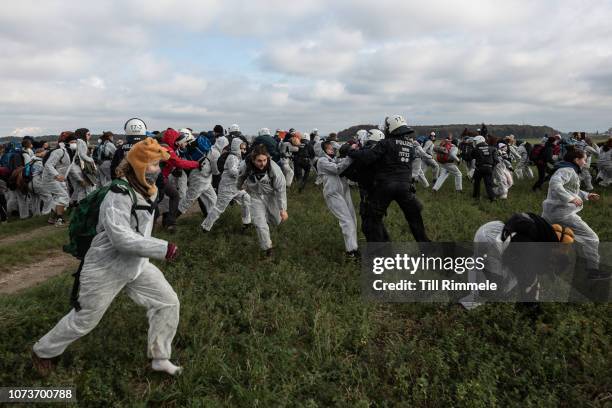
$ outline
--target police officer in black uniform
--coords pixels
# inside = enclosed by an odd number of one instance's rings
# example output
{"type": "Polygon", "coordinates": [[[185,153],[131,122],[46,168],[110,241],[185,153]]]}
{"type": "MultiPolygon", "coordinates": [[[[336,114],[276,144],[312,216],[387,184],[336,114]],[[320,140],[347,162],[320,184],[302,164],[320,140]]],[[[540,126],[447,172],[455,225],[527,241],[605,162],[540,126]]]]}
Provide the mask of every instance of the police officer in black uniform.
{"type": "Polygon", "coordinates": [[[415,240],[419,242],[429,242],[421,215],[422,205],[415,196],[415,190],[412,180],[412,161],[415,156],[414,151],[415,147],[409,136],[415,132],[409,127],[402,116],[394,115],[385,119],[385,138],[379,142],[371,149],[354,150],[349,153],[349,157],[370,167],[374,173],[374,178],[371,192],[367,197],[367,226],[365,233],[367,242],[388,242],[389,238],[385,233],[383,218],[392,201],[396,201],[400,207],[408,223],[415,240]]]}
{"type": "Polygon", "coordinates": [[[475,146],[471,153],[471,157],[475,162],[475,170],[473,178],[473,199],[480,199],[480,181],[484,180],[485,187],[489,200],[494,201],[495,199],[495,195],[493,189],[493,168],[500,160],[497,149],[496,147],[487,144],[483,136],[476,136],[473,141],[475,146]]]}

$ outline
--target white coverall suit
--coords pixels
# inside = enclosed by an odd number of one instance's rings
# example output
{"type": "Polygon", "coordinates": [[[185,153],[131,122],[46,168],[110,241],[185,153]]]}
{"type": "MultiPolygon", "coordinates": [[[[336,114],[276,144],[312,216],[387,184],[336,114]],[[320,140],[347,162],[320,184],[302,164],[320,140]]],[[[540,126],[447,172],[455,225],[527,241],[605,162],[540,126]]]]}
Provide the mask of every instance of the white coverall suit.
{"type": "Polygon", "coordinates": [[[60,147],[52,151],[45,164],[42,178],[43,186],[42,188],[51,196],[51,207],[53,210],[57,206],[62,206],[67,207],[69,204],[70,198],[67,185],[65,181],[61,182],[55,179],[56,176],[60,176],[67,177],[68,168],[72,166],[70,156],[63,143],[60,143],[60,147]]]}
{"type": "Polygon", "coordinates": [[[423,148],[426,153],[430,158],[426,157],[422,159],[422,168],[424,175],[426,172],[429,166],[432,170],[432,174],[434,184],[438,178],[440,174],[440,168],[438,162],[434,158],[434,149],[433,151],[435,145],[433,141],[429,139],[427,139],[424,144],[423,148]]]}
{"type": "Polygon", "coordinates": [[[286,187],[291,187],[294,176],[294,171],[292,167],[292,154],[298,151],[300,149],[296,146],[293,146],[290,142],[286,141],[280,141],[280,149],[281,158],[280,162],[282,167],[281,169],[286,181],[286,187]]]}
{"type": "Polygon", "coordinates": [[[344,239],[346,251],[349,252],[358,250],[357,233],[357,220],[351,196],[350,188],[346,179],[339,176],[351,163],[352,159],[348,158],[340,159],[332,159],[322,149],[321,143],[317,143],[314,147],[315,153],[318,158],[316,165],[318,174],[321,175],[323,182],[323,192],[324,198],[329,209],[336,218],[338,218],[344,239]]]}
{"type": "Polygon", "coordinates": [[[241,207],[242,211],[242,220],[243,224],[251,224],[250,205],[250,196],[246,191],[238,189],[236,185],[239,174],[239,167],[241,160],[241,156],[240,145],[245,142],[237,137],[232,140],[230,153],[227,157],[218,190],[218,194],[215,206],[209,212],[206,218],[201,225],[206,231],[210,231],[216,221],[225,210],[232,200],[236,200],[241,207]]]}
{"type": "Polygon", "coordinates": [[[33,216],[45,215],[49,214],[52,209],[51,197],[45,189],[42,179],[42,176],[44,169],[42,162],[42,158],[34,156],[30,163],[31,163],[32,180],[29,184],[29,189],[31,196],[31,208],[33,216]],[[42,213],[41,210],[41,202],[42,204],[42,213]]]}
{"type": "Polygon", "coordinates": [[[229,143],[228,139],[224,136],[221,136],[216,139],[215,143],[211,149],[210,154],[210,159],[212,175],[216,176],[221,173],[217,167],[217,162],[220,156],[224,149],[229,143]]]}
{"type": "Polygon", "coordinates": [[[518,160],[518,163],[515,172],[519,180],[523,178],[524,175],[531,179],[534,177],[531,167],[529,165],[530,161],[529,156],[527,150],[525,146],[525,141],[516,148],[516,151],[520,157],[518,160]]]}
{"type": "Polygon", "coordinates": [[[96,185],[91,183],[84,174],[84,170],[85,162],[87,162],[95,168],[97,168],[92,158],[88,154],[88,150],[87,143],[81,139],[77,139],[77,149],[74,156],[76,156],[69,173],[69,178],[73,189],[73,193],[70,200],[77,203],[84,199],[87,195],[96,189],[96,185]],[[80,184],[84,181],[85,185],[80,184]]]}
{"type": "MultiPolygon", "coordinates": [[[[571,228],[574,233],[574,238],[582,251],[586,260],[587,268],[598,269],[600,258],[598,251],[599,243],[599,239],[597,235],[581,218],[577,213],[582,210],[583,206],[578,207],[569,201],[578,198],[584,201],[588,200],[588,193],[580,190],[580,179],[574,168],[568,167],[562,167],[555,171],[550,180],[547,198],[543,201],[543,210],[542,217],[552,224],[559,224],[571,228]]],[[[587,171],[586,168],[581,171],[587,171]]]]}
{"type": "MultiPolygon", "coordinates": [[[[20,219],[25,219],[29,217],[30,213],[31,202],[31,198],[29,194],[24,194],[17,189],[14,192],[17,203],[19,214],[20,219]]],[[[34,155],[31,149],[24,149],[21,154],[24,165],[28,164],[34,156],[34,155]]]]}
{"type": "Polygon", "coordinates": [[[210,212],[216,203],[217,196],[212,185],[212,149],[208,153],[202,164],[200,169],[192,169],[189,174],[188,179],[188,187],[185,196],[181,198],[178,208],[181,213],[186,213],[199,197],[201,198],[206,208],[207,212],[210,212]]]}
{"type": "Polygon", "coordinates": [[[601,179],[599,185],[606,187],[612,184],[612,147],[606,151],[604,148],[606,146],[602,146],[599,151],[598,166],[598,178],[601,179]]]}
{"type": "MultiPolygon", "coordinates": [[[[40,358],[51,358],[62,354],[68,345],[94,329],[115,297],[125,288],[129,297],[138,304],[146,308],[149,322],[147,355],[151,359],[169,359],[171,355],[171,343],[175,335],[179,320],[179,301],[176,294],[159,269],[149,262],[149,258],[164,259],[166,255],[168,242],[151,236],[154,220],[153,211],[136,210],[138,221],[131,215],[132,201],[131,195],[109,191],[101,205],[96,235],[86,256],[80,277],[79,302],[82,308],[78,312],[74,309],[61,319],[58,324],[34,345],[34,351],[40,358]]],[[[143,197],[136,192],[138,205],[150,205],[143,197]]]]}
{"type": "Polygon", "coordinates": [[[106,140],[100,145],[99,150],[100,148],[99,157],[101,158],[101,162],[98,168],[98,173],[100,186],[104,186],[108,185],[112,182],[111,167],[112,158],[113,158],[116,151],[116,147],[110,140],[106,140]]]}
{"type": "Polygon", "coordinates": [[[448,158],[452,161],[445,163],[440,163],[441,169],[440,174],[437,180],[432,189],[437,192],[442,186],[450,174],[454,175],[455,183],[455,191],[462,191],[462,174],[457,165],[459,161],[458,156],[457,158],[458,148],[453,145],[448,154],[448,158]]]}
{"type": "Polygon", "coordinates": [[[267,250],[273,247],[270,237],[269,223],[278,226],[281,222],[280,211],[287,211],[286,185],[285,178],[280,167],[274,162],[269,160],[269,170],[259,173],[251,172],[247,175],[247,166],[243,162],[237,184],[239,190],[243,185],[250,198],[250,211],[253,223],[257,233],[259,243],[261,250],[267,250]]]}
{"type": "Polygon", "coordinates": [[[412,164],[412,178],[416,180],[426,188],[429,188],[429,183],[424,173],[422,161],[432,159],[432,156],[426,153],[424,149],[416,142],[414,142],[415,148],[415,157],[412,164]]]}

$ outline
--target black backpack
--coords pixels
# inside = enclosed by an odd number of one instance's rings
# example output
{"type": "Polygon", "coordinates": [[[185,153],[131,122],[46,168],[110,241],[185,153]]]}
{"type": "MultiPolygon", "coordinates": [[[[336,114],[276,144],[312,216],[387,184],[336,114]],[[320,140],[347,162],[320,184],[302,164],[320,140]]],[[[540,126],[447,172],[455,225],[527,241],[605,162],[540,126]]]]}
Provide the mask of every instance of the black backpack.
{"type": "Polygon", "coordinates": [[[220,175],[221,174],[223,173],[226,161],[230,153],[230,151],[228,150],[224,150],[226,151],[223,151],[217,161],[217,167],[220,175]]]}

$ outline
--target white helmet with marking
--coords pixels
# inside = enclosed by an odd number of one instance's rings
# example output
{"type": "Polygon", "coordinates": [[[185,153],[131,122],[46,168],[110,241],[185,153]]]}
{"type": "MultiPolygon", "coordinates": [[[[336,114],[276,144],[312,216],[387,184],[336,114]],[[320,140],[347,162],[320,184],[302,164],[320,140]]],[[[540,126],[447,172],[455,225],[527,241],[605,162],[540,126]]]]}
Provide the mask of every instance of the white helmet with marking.
{"type": "Polygon", "coordinates": [[[135,135],[142,136],[146,136],[147,129],[146,125],[144,121],[138,118],[131,118],[126,122],[124,126],[125,134],[129,136],[135,135]]]}
{"type": "Polygon", "coordinates": [[[384,134],[381,130],[374,128],[376,129],[371,129],[368,133],[367,141],[373,141],[378,142],[384,139],[384,134]]]}

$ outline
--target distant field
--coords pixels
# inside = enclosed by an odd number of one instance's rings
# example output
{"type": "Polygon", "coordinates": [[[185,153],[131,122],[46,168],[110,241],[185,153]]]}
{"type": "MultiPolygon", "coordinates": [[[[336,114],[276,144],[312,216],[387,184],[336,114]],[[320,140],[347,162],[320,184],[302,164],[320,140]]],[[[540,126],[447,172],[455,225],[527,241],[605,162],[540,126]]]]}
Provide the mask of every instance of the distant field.
{"type": "MultiPolygon", "coordinates": [[[[180,232],[172,237],[183,251],[178,263],[160,266],[181,299],[181,322],[175,342],[174,357],[186,370],[176,381],[151,372],[146,357],[146,315],[123,294],[118,298],[93,332],[71,346],[61,358],[58,370],[49,378],[42,380],[33,373],[30,361],[30,346],[67,312],[71,280],[69,272],[23,293],[0,297],[0,383],[4,386],[76,386],[79,403],[84,406],[325,406],[425,406],[429,407],[550,406],[606,406],[612,399],[612,307],[608,304],[543,304],[543,313],[534,320],[521,308],[510,304],[491,304],[469,312],[454,304],[368,304],[360,297],[359,268],[343,259],[343,243],[337,220],[326,210],[320,189],[310,184],[304,193],[289,192],[289,222],[272,233],[278,256],[273,262],[261,259],[254,232],[241,236],[238,206],[230,207],[209,235],[199,233],[199,217],[180,219],[180,232]]],[[[429,236],[436,241],[471,241],[477,228],[488,220],[507,219],[514,211],[540,212],[545,192],[530,193],[530,181],[519,182],[511,191],[508,202],[473,203],[469,194],[471,186],[465,179],[465,194],[454,194],[450,179],[436,197],[420,188],[418,193],[425,206],[424,217],[429,236]]],[[[599,203],[588,203],[582,215],[604,242],[612,240],[612,195],[605,190],[599,203]]],[[[413,240],[397,206],[391,206],[386,223],[395,241],[413,240]]]]}

